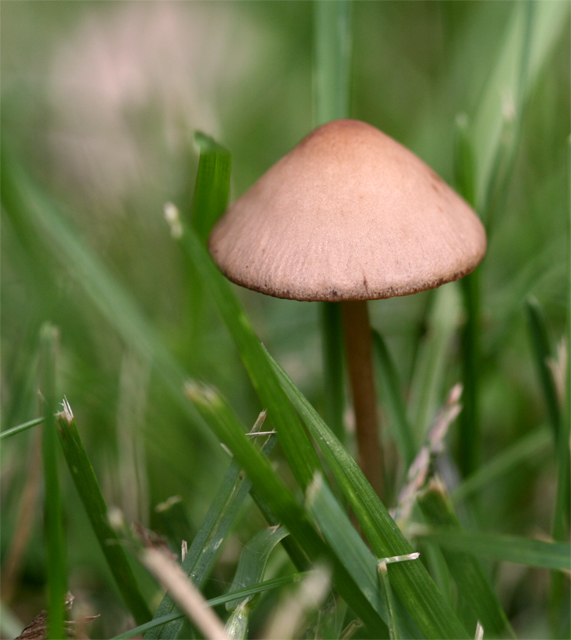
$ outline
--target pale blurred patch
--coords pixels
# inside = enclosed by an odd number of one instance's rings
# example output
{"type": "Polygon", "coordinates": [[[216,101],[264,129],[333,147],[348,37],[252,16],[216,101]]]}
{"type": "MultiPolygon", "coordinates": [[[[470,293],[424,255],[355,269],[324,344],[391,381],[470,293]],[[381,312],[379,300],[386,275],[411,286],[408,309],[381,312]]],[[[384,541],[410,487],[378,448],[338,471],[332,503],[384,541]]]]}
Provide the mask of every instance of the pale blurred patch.
{"type": "Polygon", "coordinates": [[[57,46],[48,79],[49,93],[55,117],[51,148],[60,177],[70,186],[79,186],[88,198],[96,200],[99,207],[117,207],[134,191],[165,179],[165,158],[179,157],[191,148],[194,129],[201,129],[216,137],[221,136],[220,105],[229,98],[253,63],[256,44],[256,31],[243,12],[238,14],[228,3],[165,3],[161,2],[135,3],[129,2],[106,10],[96,7],[79,22],[72,36],[57,46]]]}

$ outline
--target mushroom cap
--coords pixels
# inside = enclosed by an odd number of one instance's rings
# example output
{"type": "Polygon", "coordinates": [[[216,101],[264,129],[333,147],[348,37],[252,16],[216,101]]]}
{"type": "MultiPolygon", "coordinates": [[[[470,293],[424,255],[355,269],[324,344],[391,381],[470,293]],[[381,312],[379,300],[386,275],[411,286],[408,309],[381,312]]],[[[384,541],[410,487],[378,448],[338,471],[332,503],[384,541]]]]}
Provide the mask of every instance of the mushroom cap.
{"type": "Polygon", "coordinates": [[[433,171],[415,155],[391,138],[370,125],[356,120],[336,120],[317,128],[265,173],[244,195],[231,205],[213,229],[209,242],[210,252],[222,272],[235,283],[272,296],[300,300],[364,300],[406,295],[432,288],[457,279],[473,271],[486,252],[486,235],[480,220],[465,202],[433,171]]]}

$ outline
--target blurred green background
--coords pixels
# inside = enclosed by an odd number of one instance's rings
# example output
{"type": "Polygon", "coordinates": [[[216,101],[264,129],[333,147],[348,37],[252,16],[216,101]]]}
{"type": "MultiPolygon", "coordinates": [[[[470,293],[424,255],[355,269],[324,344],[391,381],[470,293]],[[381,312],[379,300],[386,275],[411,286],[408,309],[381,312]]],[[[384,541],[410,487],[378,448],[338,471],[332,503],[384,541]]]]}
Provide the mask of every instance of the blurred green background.
{"type": "MultiPolygon", "coordinates": [[[[186,537],[191,539],[213,496],[228,458],[201,422],[182,407],[153,365],[152,356],[118,330],[125,308],[105,313],[98,302],[99,265],[119,283],[187,374],[218,385],[247,424],[253,423],[260,409],[229,337],[207,299],[199,325],[193,312],[197,286],[163,219],[163,204],[173,201],[185,214],[190,208],[198,160],[193,133],[200,129],[228,148],[233,156],[232,200],[313,128],[313,8],[310,2],[42,2],[1,2],[2,165],[18,167],[44,193],[88,256],[91,279],[36,221],[14,210],[2,216],[2,417],[4,430],[38,415],[38,338],[41,325],[50,320],[61,331],[58,390],[68,398],[108,502],[121,507],[129,518],[160,529],[154,507],[171,496],[180,494],[191,525],[186,537]]],[[[564,335],[569,281],[568,250],[570,91],[570,35],[568,10],[553,30],[541,35],[546,53],[525,95],[512,168],[490,228],[488,253],[481,267],[483,376],[481,393],[482,457],[484,461],[547,421],[526,326],[523,302],[531,294],[543,305],[554,347],[564,335]]],[[[505,47],[517,2],[388,2],[354,2],[350,116],[377,126],[419,155],[449,182],[453,182],[455,119],[462,112],[475,119],[505,47]]],[[[17,536],[24,548],[3,597],[25,624],[44,606],[42,531],[36,431],[7,440],[1,452],[2,552],[5,563],[17,536]],[[29,524],[21,528],[23,504],[33,505],[29,524]]],[[[323,406],[317,305],[272,299],[241,289],[240,296],[262,341],[317,407],[323,406]]],[[[546,449],[484,492],[485,529],[504,533],[535,535],[550,532],[555,474],[551,450],[546,449]]],[[[63,472],[71,590],[105,615],[98,628],[102,638],[124,625],[123,613],[69,477],[63,472]]],[[[371,303],[374,324],[384,335],[399,370],[405,396],[410,388],[432,293],[371,303]]],[[[543,620],[533,619],[547,588],[546,573],[501,565],[499,580],[503,604],[529,637],[541,637],[543,620]]],[[[445,344],[445,366],[438,394],[440,402],[460,376],[456,333],[445,344]]],[[[230,580],[223,567],[235,563],[238,551],[226,551],[214,580],[230,580]]],[[[509,112],[518,97],[499,91],[493,108],[509,112]]],[[[245,541],[261,524],[245,520],[236,538],[245,541]]]]}

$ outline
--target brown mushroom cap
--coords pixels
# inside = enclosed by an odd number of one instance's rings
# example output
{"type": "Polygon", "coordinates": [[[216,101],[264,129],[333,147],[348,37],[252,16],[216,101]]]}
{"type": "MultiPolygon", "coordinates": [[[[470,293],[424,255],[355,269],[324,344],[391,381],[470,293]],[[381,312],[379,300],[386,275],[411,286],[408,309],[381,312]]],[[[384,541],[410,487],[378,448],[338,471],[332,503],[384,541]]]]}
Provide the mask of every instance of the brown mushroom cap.
{"type": "Polygon", "coordinates": [[[405,295],[432,288],[457,279],[472,271],[483,258],[486,248],[485,231],[479,219],[466,203],[435,173],[415,155],[394,140],[368,124],[352,120],[337,120],[319,127],[272,167],[240,198],[232,204],[213,230],[209,243],[210,252],[224,274],[239,285],[273,296],[301,300],[363,300],[405,295]]]}

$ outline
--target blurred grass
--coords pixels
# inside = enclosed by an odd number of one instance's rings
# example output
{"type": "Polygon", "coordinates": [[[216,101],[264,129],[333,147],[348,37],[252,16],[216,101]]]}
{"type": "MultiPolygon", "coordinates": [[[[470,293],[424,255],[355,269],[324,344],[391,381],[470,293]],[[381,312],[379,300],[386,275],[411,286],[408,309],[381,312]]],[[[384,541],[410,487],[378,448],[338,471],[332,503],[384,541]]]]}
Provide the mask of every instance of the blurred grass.
{"type": "MultiPolygon", "coordinates": [[[[150,506],[180,493],[194,535],[214,498],[226,459],[200,417],[180,399],[180,385],[188,373],[218,386],[245,424],[252,424],[261,407],[232,342],[214,312],[211,291],[204,292],[199,338],[196,334],[196,280],[173,243],[161,213],[164,202],[175,202],[188,220],[198,161],[192,133],[200,128],[230,150],[233,157],[232,198],[243,192],[258,176],[308,132],[312,125],[313,9],[310,3],[265,3],[1,3],[2,163],[2,431],[37,417],[36,382],[38,333],[45,320],[58,325],[62,337],[56,370],[61,388],[72,401],[90,458],[109,504],[120,503],[119,467],[123,464],[116,435],[121,364],[126,353],[153,354],[153,365],[142,419],[150,506]],[[150,64],[144,50],[152,50],[156,61],[150,64]]],[[[479,513],[457,506],[462,526],[519,537],[552,532],[557,479],[555,459],[542,427],[550,419],[530,344],[524,303],[531,294],[538,299],[554,348],[568,332],[569,266],[569,36],[567,3],[387,2],[354,3],[349,114],[374,124],[413,149],[450,182],[454,174],[454,120],[460,112],[468,115],[467,135],[474,149],[475,199],[492,230],[488,254],[480,269],[479,471],[459,484],[457,495],[478,496],[479,513]],[[512,99],[516,119],[505,113],[512,99]]],[[[463,318],[455,293],[426,294],[369,305],[400,381],[386,412],[403,423],[399,392],[419,443],[447,389],[461,377],[463,359],[457,330],[463,318]]],[[[312,305],[271,299],[235,289],[258,335],[315,407],[326,407],[320,375],[317,311],[312,305]]],[[[86,518],[78,515],[67,527],[70,584],[103,618],[93,624],[94,637],[110,637],[129,627],[123,607],[108,595],[112,577],[104,570],[86,518]]],[[[501,565],[493,585],[518,636],[548,638],[550,614],[563,637],[569,628],[561,611],[568,598],[568,579],[560,580],[549,613],[543,579],[510,573],[501,565]]],[[[1,442],[2,526],[0,541],[3,557],[13,534],[26,476],[30,433],[22,432],[1,442]]],[[[10,608],[26,623],[44,606],[45,563],[40,520],[36,517],[10,608]]],[[[215,597],[230,586],[239,557],[231,538],[204,589],[215,597]]],[[[249,541],[264,524],[248,499],[235,523],[234,538],[249,541]]],[[[77,513],[82,509],[63,473],[62,499],[77,513]]],[[[261,628],[271,597],[269,593],[252,614],[253,629],[261,628]]],[[[274,455],[287,487],[295,486],[280,449],[274,455]]],[[[458,460],[454,456],[443,465],[453,485],[458,460]]],[[[452,427],[451,451],[460,436],[452,427]]],[[[558,515],[567,510],[560,497],[558,515]]],[[[151,527],[159,520],[150,512],[151,527]]]]}
{"type": "Polygon", "coordinates": [[[59,451],[57,445],[57,433],[55,416],[57,387],[56,374],[57,369],[56,365],[59,337],[59,333],[55,327],[45,324],[42,328],[40,339],[40,383],[45,421],[42,430],[42,458],[44,477],[44,522],[46,557],[47,593],[48,602],[47,611],[47,637],[55,639],[64,638],[68,635],[65,626],[66,614],[67,568],[66,539],[63,522],[64,516],[64,508],[61,496],[59,465],[59,451]]]}

